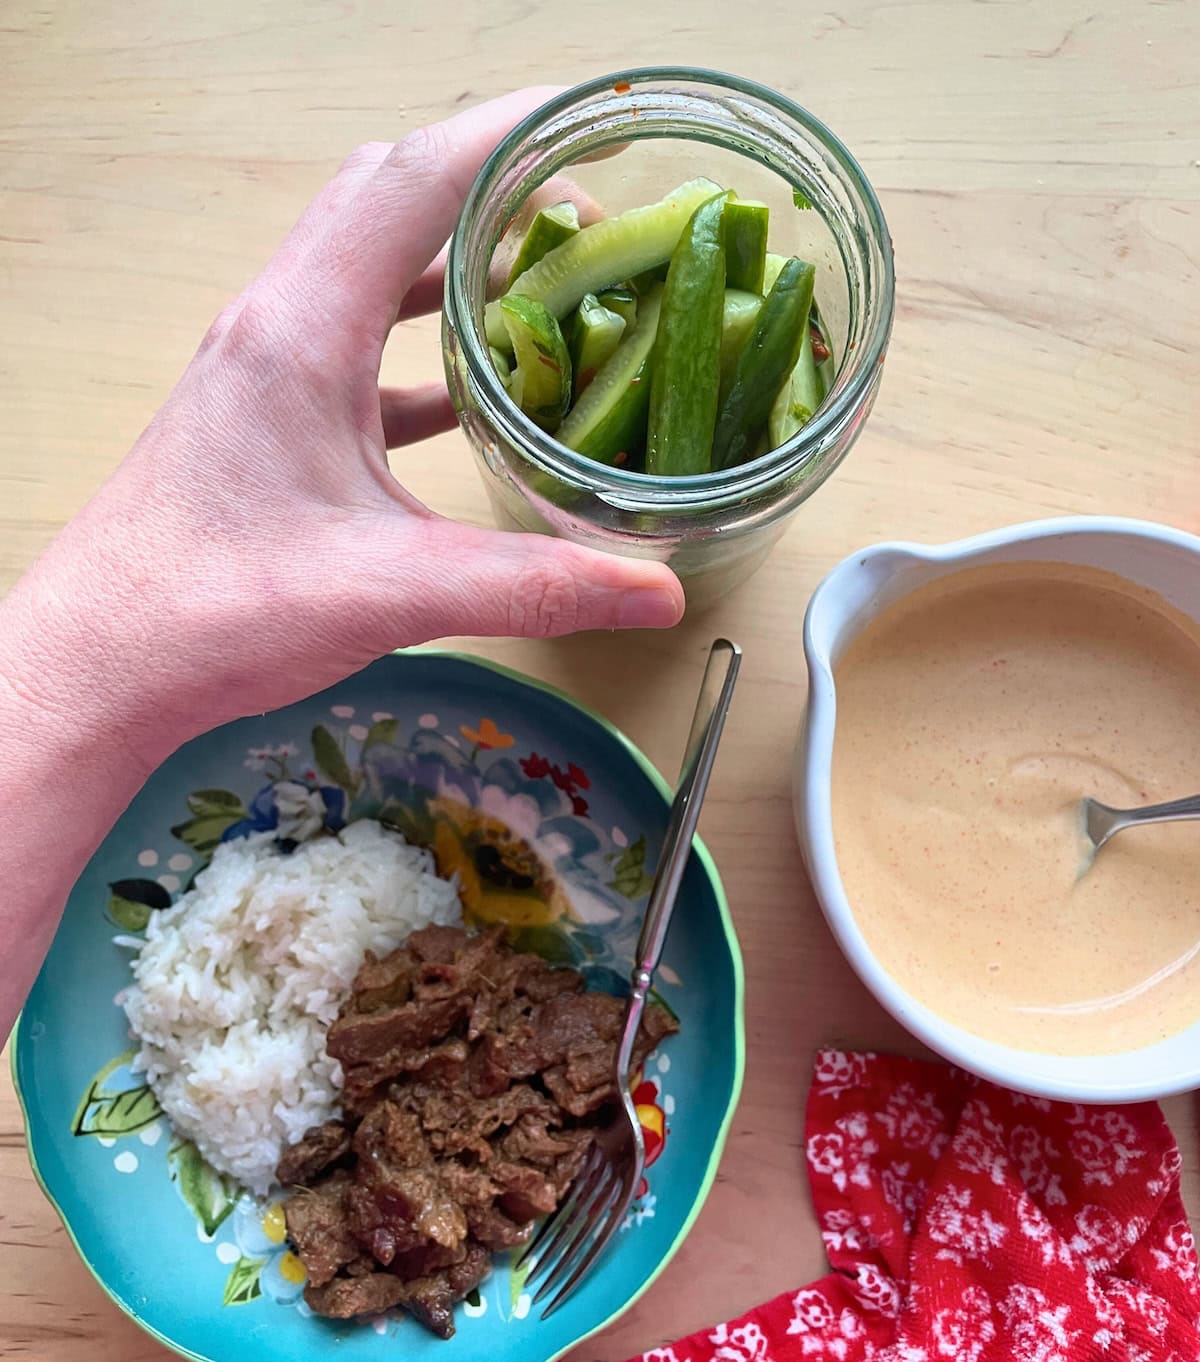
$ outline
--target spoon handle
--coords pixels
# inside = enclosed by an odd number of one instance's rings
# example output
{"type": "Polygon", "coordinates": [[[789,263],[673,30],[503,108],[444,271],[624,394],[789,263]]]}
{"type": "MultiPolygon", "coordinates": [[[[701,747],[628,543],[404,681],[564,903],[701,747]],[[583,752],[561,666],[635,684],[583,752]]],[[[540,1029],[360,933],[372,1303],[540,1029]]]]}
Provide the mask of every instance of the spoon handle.
{"type": "Polygon", "coordinates": [[[1133,809],[1117,809],[1090,798],[1083,801],[1085,832],[1096,852],[1116,833],[1131,826],[1200,818],[1200,794],[1167,802],[1133,809]]]}
{"type": "Polygon", "coordinates": [[[1200,794],[1171,801],[1129,810],[1116,811],[1121,826],[1144,823],[1152,823],[1183,820],[1200,817],[1200,794]]]}

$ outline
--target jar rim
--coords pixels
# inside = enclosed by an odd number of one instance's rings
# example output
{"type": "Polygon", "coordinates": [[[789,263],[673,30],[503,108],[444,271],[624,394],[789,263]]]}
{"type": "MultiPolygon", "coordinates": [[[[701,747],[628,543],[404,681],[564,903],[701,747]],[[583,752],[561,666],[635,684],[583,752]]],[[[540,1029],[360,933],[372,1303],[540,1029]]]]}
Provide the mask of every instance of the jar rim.
{"type": "MultiPolygon", "coordinates": [[[[875,191],[847,146],[819,119],[784,94],[749,78],[697,66],[638,67],[590,79],[561,92],[532,111],[501,140],[482,166],[467,195],[448,252],[444,301],[449,317],[470,323],[457,328],[472,386],[490,421],[546,472],[613,502],[636,508],[661,509],[741,497],[823,462],[822,457],[837,441],[869,396],[890,337],[894,308],[894,269],[891,237],[875,191]],[[472,223],[495,180],[506,171],[533,133],[576,106],[607,93],[630,94],[640,85],[672,83],[703,85],[753,99],[795,123],[833,160],[867,230],[870,245],[878,252],[878,276],[867,296],[865,335],[841,364],[834,389],[810,421],[783,444],[735,468],[681,476],[658,476],[601,464],[576,453],[537,426],[510,399],[493,367],[481,326],[465,287],[466,225],[472,223]]],[[[636,126],[605,141],[640,140],[636,126]]],[[[798,191],[805,189],[773,165],[771,169],[798,191]]],[[[541,181],[530,182],[525,198],[541,181]]]]}

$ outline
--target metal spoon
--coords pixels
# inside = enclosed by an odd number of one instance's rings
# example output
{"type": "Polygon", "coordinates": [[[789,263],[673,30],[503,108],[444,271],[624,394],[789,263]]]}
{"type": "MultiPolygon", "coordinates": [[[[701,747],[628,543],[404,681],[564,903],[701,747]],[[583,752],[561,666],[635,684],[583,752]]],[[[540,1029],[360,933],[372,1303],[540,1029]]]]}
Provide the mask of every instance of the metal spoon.
{"type": "Polygon", "coordinates": [[[1173,801],[1130,809],[1115,809],[1091,798],[1084,798],[1081,804],[1084,828],[1093,855],[1117,832],[1133,825],[1186,820],[1200,818],[1200,794],[1173,801]]]}

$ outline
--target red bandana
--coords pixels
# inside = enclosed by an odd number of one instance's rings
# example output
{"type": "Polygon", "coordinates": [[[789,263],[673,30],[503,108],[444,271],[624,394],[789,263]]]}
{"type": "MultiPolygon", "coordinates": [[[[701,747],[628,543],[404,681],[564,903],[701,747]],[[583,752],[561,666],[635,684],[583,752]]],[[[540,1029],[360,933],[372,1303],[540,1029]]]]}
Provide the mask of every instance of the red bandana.
{"type": "Polygon", "coordinates": [[[734,1321],[644,1354],[642,1362],[1192,1362],[1200,1358],[1200,1282],[1193,1239],[1180,1195],[1180,1154],[1161,1112],[1152,1102],[1122,1107],[1081,1106],[1024,1097],[940,1065],[891,1057],[826,1051],[818,1054],[806,1122],[806,1151],[813,1200],[832,1272],[810,1286],[778,1297],[734,1321]]]}

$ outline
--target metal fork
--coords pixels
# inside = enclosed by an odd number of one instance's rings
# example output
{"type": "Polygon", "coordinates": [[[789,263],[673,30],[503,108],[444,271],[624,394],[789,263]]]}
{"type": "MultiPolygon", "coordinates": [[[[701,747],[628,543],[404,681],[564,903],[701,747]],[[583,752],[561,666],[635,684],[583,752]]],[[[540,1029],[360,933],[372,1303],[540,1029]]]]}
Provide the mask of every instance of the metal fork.
{"type": "Polygon", "coordinates": [[[615,1067],[616,1090],[621,1101],[613,1120],[600,1129],[561,1207],[543,1223],[517,1263],[518,1269],[529,1263],[528,1283],[543,1278],[534,1298],[534,1305],[558,1288],[542,1315],[546,1319],[578,1288],[623,1221],[644,1171],[645,1153],[641,1128],[629,1089],[632,1058],[647,997],[662,954],[677,895],[691,850],[700,812],[740,666],[741,648],[726,639],[717,639],[710,651],[638,945],[615,1067]]]}

